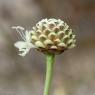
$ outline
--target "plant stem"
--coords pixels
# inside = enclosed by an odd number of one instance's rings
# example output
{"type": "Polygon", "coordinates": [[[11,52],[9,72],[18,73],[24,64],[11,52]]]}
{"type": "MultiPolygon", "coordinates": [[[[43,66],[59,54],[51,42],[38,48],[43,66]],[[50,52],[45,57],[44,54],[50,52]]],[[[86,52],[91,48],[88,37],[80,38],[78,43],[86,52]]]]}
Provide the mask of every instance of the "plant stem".
{"type": "Polygon", "coordinates": [[[55,55],[53,54],[47,54],[46,57],[47,64],[46,62],[47,65],[46,70],[46,78],[45,83],[44,94],[42,95],[49,95],[50,87],[51,87],[51,83],[53,75],[53,66],[54,68],[53,64],[54,66],[54,61],[55,55]]]}

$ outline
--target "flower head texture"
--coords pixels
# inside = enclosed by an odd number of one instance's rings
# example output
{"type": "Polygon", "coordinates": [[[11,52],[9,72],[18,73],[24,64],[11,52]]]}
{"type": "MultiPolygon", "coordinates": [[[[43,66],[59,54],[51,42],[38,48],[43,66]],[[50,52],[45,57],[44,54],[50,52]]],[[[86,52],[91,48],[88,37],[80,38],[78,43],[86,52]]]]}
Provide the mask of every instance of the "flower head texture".
{"type": "Polygon", "coordinates": [[[38,22],[31,32],[31,36],[32,42],[37,48],[38,46],[38,50],[45,53],[50,53],[59,54],[63,52],[65,50],[70,49],[74,47],[75,47],[75,41],[76,43],[75,36],[73,33],[72,29],[70,29],[68,25],[63,21],[59,19],[55,19],[51,18],[52,19],[44,19],[38,22]]]}
{"type": "Polygon", "coordinates": [[[20,51],[21,51],[20,55],[24,56],[27,52],[28,53],[31,48],[35,48],[39,51],[44,53],[59,54],[63,52],[64,52],[64,50],[70,49],[74,47],[75,47],[75,45],[76,41],[75,36],[72,30],[65,22],[59,19],[56,19],[52,18],[50,19],[44,19],[40,21],[29,31],[25,31],[25,34],[24,32],[24,28],[20,27],[21,26],[13,27],[14,28],[18,31],[24,41],[20,41],[15,44],[15,45],[19,50],[20,51]]]}

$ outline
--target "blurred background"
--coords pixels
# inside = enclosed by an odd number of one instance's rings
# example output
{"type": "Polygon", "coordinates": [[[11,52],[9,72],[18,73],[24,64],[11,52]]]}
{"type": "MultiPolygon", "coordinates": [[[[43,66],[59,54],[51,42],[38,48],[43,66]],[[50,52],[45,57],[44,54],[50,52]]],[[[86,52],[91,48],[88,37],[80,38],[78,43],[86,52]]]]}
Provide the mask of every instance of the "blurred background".
{"type": "Polygon", "coordinates": [[[11,29],[11,26],[18,26],[16,25],[22,26],[29,30],[30,29],[40,20],[44,18],[59,18],[67,22],[69,26],[73,29],[77,36],[77,47],[71,50],[65,51],[63,54],[56,56],[56,61],[54,69],[54,76],[52,85],[51,94],[49,95],[95,95],[95,0],[0,0],[0,95],[42,95],[44,86],[45,74],[46,67],[44,54],[32,49],[24,58],[19,56],[18,55],[18,50],[14,47],[14,43],[19,40],[21,40],[21,38],[15,31],[11,29]]]}

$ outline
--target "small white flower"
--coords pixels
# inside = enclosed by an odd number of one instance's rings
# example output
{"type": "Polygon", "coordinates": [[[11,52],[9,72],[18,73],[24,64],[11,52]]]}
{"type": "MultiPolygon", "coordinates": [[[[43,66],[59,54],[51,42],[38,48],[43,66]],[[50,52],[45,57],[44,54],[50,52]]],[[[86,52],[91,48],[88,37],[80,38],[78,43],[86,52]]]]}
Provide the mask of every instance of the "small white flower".
{"type": "Polygon", "coordinates": [[[16,30],[20,35],[24,41],[18,41],[18,42],[16,42],[14,45],[16,47],[19,49],[20,53],[19,53],[20,56],[25,56],[27,54],[31,48],[35,48],[35,46],[31,43],[31,35],[30,32],[28,31],[27,30],[25,31],[25,29],[23,27],[17,26],[17,27],[12,27],[13,29],[16,29],[16,30]],[[25,33],[24,33],[25,32],[25,33]]]}

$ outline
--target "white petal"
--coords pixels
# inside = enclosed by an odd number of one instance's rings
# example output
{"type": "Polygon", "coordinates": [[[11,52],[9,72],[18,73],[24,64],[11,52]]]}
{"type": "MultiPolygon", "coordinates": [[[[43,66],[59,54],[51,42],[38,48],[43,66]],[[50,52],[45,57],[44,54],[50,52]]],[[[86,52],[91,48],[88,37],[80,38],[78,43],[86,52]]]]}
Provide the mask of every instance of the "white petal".
{"type": "Polygon", "coordinates": [[[21,56],[25,56],[30,50],[30,48],[28,48],[24,50],[24,51],[18,54],[21,56]]]}
{"type": "Polygon", "coordinates": [[[17,42],[13,45],[16,47],[20,49],[25,48],[27,47],[26,42],[22,41],[18,41],[20,42],[17,42]]]}
{"type": "Polygon", "coordinates": [[[35,47],[32,43],[22,42],[24,41],[20,41],[15,43],[15,47],[17,47],[18,48],[20,52],[19,55],[24,56],[28,53],[31,48],[35,48],[35,47]]]}

